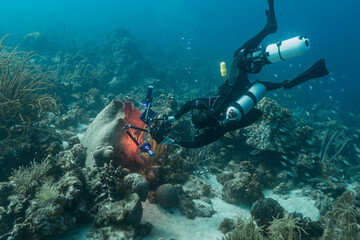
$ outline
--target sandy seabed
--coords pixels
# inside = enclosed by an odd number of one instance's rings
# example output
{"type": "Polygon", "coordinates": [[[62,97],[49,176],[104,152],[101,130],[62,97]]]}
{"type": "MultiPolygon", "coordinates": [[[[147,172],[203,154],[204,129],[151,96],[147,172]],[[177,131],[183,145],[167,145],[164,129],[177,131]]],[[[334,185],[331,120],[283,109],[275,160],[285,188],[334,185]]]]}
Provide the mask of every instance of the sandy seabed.
{"type": "MultiPolygon", "coordinates": [[[[225,202],[220,198],[221,194],[222,184],[218,183],[215,175],[208,178],[200,178],[204,181],[211,185],[212,189],[216,196],[211,199],[213,208],[216,212],[210,217],[188,219],[176,208],[165,209],[157,204],[152,204],[147,201],[142,203],[143,211],[142,223],[149,222],[153,225],[151,232],[144,240],[157,240],[160,238],[167,239],[186,240],[191,239],[195,240],[200,239],[214,240],[221,239],[224,235],[218,229],[224,218],[230,218],[234,219],[239,216],[246,218],[250,218],[250,207],[238,204],[229,204],[225,202]]],[[[296,190],[290,191],[288,195],[281,195],[273,194],[271,190],[264,190],[263,192],[266,198],[272,198],[275,200],[289,212],[298,212],[302,213],[304,217],[309,217],[314,221],[318,220],[320,216],[318,210],[314,205],[315,201],[307,197],[302,196],[301,190],[296,190]]],[[[91,229],[91,225],[82,225],[55,240],[67,240],[71,239],[82,240],[88,240],[93,239],[89,235],[91,229]]]]}

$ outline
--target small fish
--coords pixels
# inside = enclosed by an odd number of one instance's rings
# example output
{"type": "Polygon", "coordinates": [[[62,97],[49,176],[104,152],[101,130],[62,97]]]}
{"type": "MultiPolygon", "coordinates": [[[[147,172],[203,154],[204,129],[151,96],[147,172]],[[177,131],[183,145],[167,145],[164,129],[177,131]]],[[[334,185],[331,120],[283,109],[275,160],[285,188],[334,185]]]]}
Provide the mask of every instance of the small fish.
{"type": "Polygon", "coordinates": [[[232,145],[227,145],[228,148],[235,149],[235,146],[231,144],[232,145]]]}
{"type": "Polygon", "coordinates": [[[330,93],[331,91],[328,89],[325,90],[326,93],[330,93]]]}
{"type": "Polygon", "coordinates": [[[335,82],[337,80],[335,78],[331,77],[329,77],[330,80],[335,82]]]}
{"type": "Polygon", "coordinates": [[[281,161],[280,162],[283,166],[287,167],[287,164],[285,162],[281,161]]]}
{"type": "Polygon", "coordinates": [[[351,117],[355,117],[355,114],[351,112],[349,112],[349,114],[351,117]]]}
{"type": "Polygon", "coordinates": [[[344,164],[349,165],[347,166],[352,166],[352,164],[351,164],[346,160],[342,160],[344,164]]]}
{"type": "Polygon", "coordinates": [[[330,177],[331,180],[338,183],[339,181],[340,183],[339,179],[338,179],[334,177],[330,177]]]}
{"type": "Polygon", "coordinates": [[[356,129],[356,131],[360,133],[360,129],[356,129]]]}
{"type": "Polygon", "coordinates": [[[289,67],[292,67],[292,64],[289,64],[289,67]]]}
{"type": "Polygon", "coordinates": [[[285,171],[285,173],[291,177],[295,177],[295,176],[292,172],[288,171],[285,171]]]}
{"type": "Polygon", "coordinates": [[[319,81],[320,84],[324,84],[324,82],[323,81],[319,81]]]}
{"type": "Polygon", "coordinates": [[[333,100],[332,99],[334,98],[330,95],[329,94],[329,99],[333,100]]]}
{"type": "Polygon", "coordinates": [[[345,92],[345,90],[343,88],[339,89],[343,92],[345,92]]]}
{"type": "Polygon", "coordinates": [[[307,143],[312,146],[313,145],[315,144],[310,140],[306,140],[307,143]]]}
{"type": "Polygon", "coordinates": [[[354,133],[353,136],[358,139],[359,139],[359,136],[358,135],[354,133]]]}
{"type": "Polygon", "coordinates": [[[252,151],[251,150],[250,155],[254,156],[258,154],[262,151],[261,149],[257,149],[252,151]]]}
{"type": "Polygon", "coordinates": [[[288,159],[290,160],[287,161],[293,165],[297,164],[292,160],[288,159]]]}
{"type": "Polygon", "coordinates": [[[327,117],[328,122],[329,121],[331,121],[333,120],[329,117],[327,117]]]}
{"type": "Polygon", "coordinates": [[[356,147],[354,147],[357,152],[360,153],[360,148],[359,148],[355,146],[356,147]]]}
{"type": "Polygon", "coordinates": [[[276,74],[273,75],[277,78],[278,78],[278,75],[276,74]]]}
{"type": "Polygon", "coordinates": [[[298,87],[301,91],[302,87],[299,85],[298,86],[298,87]]]}
{"type": "Polygon", "coordinates": [[[335,116],[336,115],[336,111],[332,110],[331,109],[331,114],[332,112],[335,116]]]}
{"type": "Polygon", "coordinates": [[[281,155],[282,158],[286,160],[288,160],[288,159],[285,155],[281,155]]]}
{"type": "Polygon", "coordinates": [[[342,127],[344,130],[348,130],[350,128],[346,127],[348,126],[342,125],[342,127]]]}
{"type": "Polygon", "coordinates": [[[312,85],[309,85],[309,87],[312,91],[313,88],[312,85]]]}
{"type": "Polygon", "coordinates": [[[310,177],[310,175],[306,172],[304,172],[304,174],[306,177],[310,177]]]}
{"type": "Polygon", "coordinates": [[[298,65],[300,68],[302,66],[300,62],[298,65]]]}
{"type": "Polygon", "coordinates": [[[307,111],[305,111],[306,115],[310,117],[310,113],[307,111]]]}
{"type": "Polygon", "coordinates": [[[279,96],[275,93],[273,93],[273,96],[275,97],[279,96]]]}
{"type": "Polygon", "coordinates": [[[286,139],[282,137],[280,137],[280,140],[284,142],[286,142],[286,139]]]}
{"type": "Polygon", "coordinates": [[[284,133],[288,132],[288,129],[284,128],[279,128],[280,131],[284,133]]]}

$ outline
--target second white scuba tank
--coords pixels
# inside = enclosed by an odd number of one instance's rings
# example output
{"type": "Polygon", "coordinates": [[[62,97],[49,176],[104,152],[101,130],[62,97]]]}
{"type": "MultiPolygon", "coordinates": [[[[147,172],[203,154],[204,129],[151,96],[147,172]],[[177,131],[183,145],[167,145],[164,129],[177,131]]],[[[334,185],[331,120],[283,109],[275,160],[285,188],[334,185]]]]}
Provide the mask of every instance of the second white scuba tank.
{"type": "Polygon", "coordinates": [[[276,43],[267,46],[265,51],[266,53],[265,55],[269,62],[272,63],[278,62],[284,60],[298,56],[302,55],[309,51],[310,46],[310,42],[308,38],[302,36],[298,36],[284,41],[280,41],[276,43]]]}
{"type": "Polygon", "coordinates": [[[265,47],[261,47],[256,51],[252,53],[250,59],[253,59],[255,62],[265,58],[269,63],[274,63],[291,58],[302,55],[308,52],[310,48],[310,42],[308,38],[303,36],[298,36],[293,38],[282,41],[279,41],[273,44],[271,44],[265,47]]]}
{"type": "Polygon", "coordinates": [[[263,84],[259,83],[256,83],[247,91],[236,101],[231,104],[230,105],[227,109],[226,112],[226,118],[224,121],[225,124],[228,123],[241,120],[266,94],[267,92],[266,88],[263,84]]]}

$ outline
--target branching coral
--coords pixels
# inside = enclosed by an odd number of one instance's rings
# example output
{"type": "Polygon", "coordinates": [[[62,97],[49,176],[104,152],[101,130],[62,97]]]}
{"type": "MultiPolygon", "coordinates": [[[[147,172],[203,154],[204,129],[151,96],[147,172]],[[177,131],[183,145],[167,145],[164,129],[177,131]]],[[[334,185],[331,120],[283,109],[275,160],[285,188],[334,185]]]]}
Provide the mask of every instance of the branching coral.
{"type": "Polygon", "coordinates": [[[34,162],[36,161],[31,162],[31,166],[27,168],[23,166],[16,170],[13,170],[12,175],[12,180],[15,186],[15,191],[20,194],[26,196],[44,181],[47,174],[51,168],[51,164],[49,160],[47,159],[40,163],[34,162]]]}
{"type": "Polygon", "coordinates": [[[240,216],[237,220],[234,230],[226,235],[226,236],[221,239],[224,240],[263,240],[267,239],[262,235],[262,229],[257,227],[253,220],[251,219],[244,219],[240,216]]]}
{"type": "Polygon", "coordinates": [[[357,213],[354,206],[355,193],[351,191],[345,191],[342,196],[338,198],[332,210],[327,212],[325,216],[326,220],[327,227],[323,236],[321,238],[325,240],[330,239],[360,239],[360,234],[359,229],[357,225],[357,213]]]}
{"type": "Polygon", "coordinates": [[[58,108],[54,99],[45,92],[52,87],[49,80],[54,72],[42,72],[39,67],[28,63],[34,55],[32,52],[28,53],[20,52],[16,48],[9,52],[8,53],[7,48],[2,45],[3,41],[7,36],[6,36],[0,40],[0,128],[5,129],[10,137],[11,133],[22,129],[22,135],[26,134],[26,131],[31,124],[41,119],[45,113],[49,112],[58,113],[58,108]]]}
{"type": "Polygon", "coordinates": [[[43,184],[38,192],[36,192],[35,198],[40,206],[45,206],[46,203],[54,199],[60,195],[60,192],[57,187],[48,183],[44,183],[46,184],[43,184]]]}
{"type": "Polygon", "coordinates": [[[210,168],[212,165],[213,160],[217,154],[215,154],[213,145],[208,145],[201,148],[195,149],[190,149],[189,152],[189,156],[194,166],[194,172],[199,175],[203,175],[207,178],[210,174],[210,168]]]}
{"type": "Polygon", "coordinates": [[[271,224],[268,229],[269,234],[269,238],[273,240],[290,240],[301,239],[301,232],[307,234],[303,228],[299,226],[300,218],[294,218],[290,215],[288,214],[284,214],[286,215],[282,218],[275,218],[271,223],[271,224]]]}

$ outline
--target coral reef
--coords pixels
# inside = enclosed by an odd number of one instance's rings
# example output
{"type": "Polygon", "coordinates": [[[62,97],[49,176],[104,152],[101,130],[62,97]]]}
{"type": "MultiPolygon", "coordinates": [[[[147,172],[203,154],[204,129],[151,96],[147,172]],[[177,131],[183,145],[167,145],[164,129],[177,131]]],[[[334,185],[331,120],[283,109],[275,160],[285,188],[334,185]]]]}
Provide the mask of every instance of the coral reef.
{"type": "Polygon", "coordinates": [[[295,218],[290,215],[286,214],[281,218],[278,218],[278,217],[273,220],[268,228],[268,232],[270,240],[271,239],[288,239],[290,240],[301,239],[301,234],[303,233],[307,234],[303,228],[299,226],[300,218],[295,218]]]}
{"type": "MultiPolygon", "coordinates": [[[[156,156],[152,158],[145,153],[139,153],[139,149],[123,130],[124,124],[146,126],[138,119],[143,109],[141,105],[146,85],[154,85],[154,95],[153,108],[157,113],[173,115],[182,103],[199,95],[199,90],[207,89],[209,94],[213,94],[214,74],[210,73],[203,74],[207,66],[192,69],[196,83],[178,62],[167,63],[155,70],[151,64],[157,64],[155,60],[145,58],[127,30],[117,29],[100,42],[69,51],[58,52],[54,49],[35,56],[0,46],[1,88],[9,87],[2,95],[0,116],[1,138],[9,138],[0,142],[0,189],[0,239],[47,239],[66,232],[82,223],[94,224],[91,235],[95,239],[134,239],[144,237],[151,231],[152,224],[141,222],[143,211],[142,200],[168,207],[177,207],[181,214],[190,219],[217,217],[215,201],[224,200],[232,204],[240,203],[250,207],[253,219],[227,219],[220,225],[225,239],[357,239],[360,201],[358,193],[347,192],[348,185],[359,181],[359,124],[354,116],[348,128],[339,116],[329,117],[336,114],[327,109],[308,109],[313,118],[306,118],[300,109],[285,109],[286,101],[280,104],[273,99],[265,98],[256,106],[265,113],[256,123],[246,128],[226,134],[221,140],[200,149],[184,149],[158,144],[148,136],[136,131],[132,132],[140,143],[149,142],[156,156]],[[285,197],[294,188],[301,189],[302,194],[313,199],[321,217],[317,222],[298,213],[289,213],[276,201],[262,196],[265,187],[285,197]],[[57,106],[50,94],[53,77],[56,83],[57,106]],[[24,87],[22,95],[8,89],[15,86],[24,87]],[[55,72],[42,72],[34,64],[55,72]],[[57,116],[59,107],[61,118],[57,116]],[[10,94],[19,100],[11,99],[10,94]],[[28,104],[21,100],[32,101],[28,104]]],[[[193,136],[191,120],[187,115],[172,125],[171,137],[181,138],[193,136]]],[[[29,49],[38,48],[37,44],[47,40],[38,34],[27,35],[29,49]]],[[[174,209],[162,209],[166,214],[174,209]]]]}
{"type": "MultiPolygon", "coordinates": [[[[358,226],[358,222],[357,218],[359,213],[355,208],[354,202],[356,197],[355,193],[350,191],[345,191],[342,196],[338,198],[332,210],[328,211],[325,215],[326,219],[326,228],[324,233],[321,239],[360,239],[360,230],[358,226]]],[[[359,195],[358,191],[356,194],[359,195]]]]}
{"type": "Polygon", "coordinates": [[[262,231],[261,228],[256,227],[252,219],[244,219],[238,216],[235,226],[234,230],[229,233],[224,237],[221,239],[226,240],[265,240],[266,238],[262,235],[262,231]]]}
{"type": "Polygon", "coordinates": [[[262,192],[262,187],[259,181],[259,176],[255,174],[251,175],[251,174],[247,172],[243,172],[236,177],[224,183],[224,186],[222,190],[222,195],[224,200],[230,203],[235,203],[252,204],[258,199],[263,197],[262,192]]]}
{"type": "Polygon", "coordinates": [[[284,208],[276,201],[270,198],[266,198],[268,199],[263,199],[259,200],[254,203],[250,212],[253,218],[255,219],[258,226],[264,228],[268,228],[270,224],[270,223],[275,217],[282,218],[284,215],[284,208]]]}
{"type": "MultiPolygon", "coordinates": [[[[6,36],[0,40],[0,94],[0,129],[5,130],[8,134],[7,138],[10,138],[12,133],[18,133],[20,131],[24,136],[31,125],[43,118],[44,114],[50,112],[58,114],[59,110],[54,99],[46,92],[52,85],[49,79],[52,77],[53,72],[42,72],[41,69],[36,66],[29,63],[30,59],[34,56],[32,52],[28,53],[19,52],[16,48],[9,52],[8,53],[7,48],[2,45],[6,36]]],[[[1,136],[4,134],[0,132],[1,136]]]]}

